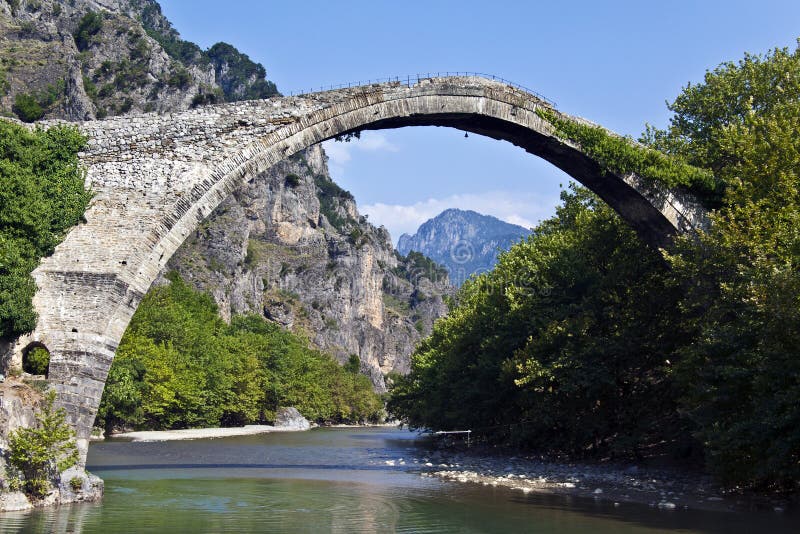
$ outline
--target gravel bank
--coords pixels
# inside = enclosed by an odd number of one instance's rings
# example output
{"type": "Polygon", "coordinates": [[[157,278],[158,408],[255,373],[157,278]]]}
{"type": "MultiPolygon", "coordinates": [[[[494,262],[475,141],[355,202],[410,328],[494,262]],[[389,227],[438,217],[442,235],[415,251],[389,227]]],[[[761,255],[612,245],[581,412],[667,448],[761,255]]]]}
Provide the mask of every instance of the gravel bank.
{"type": "Polygon", "coordinates": [[[709,476],[679,469],[652,468],[629,464],[562,463],[543,460],[536,457],[512,456],[484,456],[472,453],[441,451],[433,451],[429,456],[410,460],[421,467],[422,476],[435,477],[449,481],[506,487],[526,493],[536,492],[567,495],[606,500],[620,506],[624,503],[639,503],[665,510],[678,510],[691,509],[721,511],[752,510],[758,509],[781,513],[797,504],[779,496],[767,496],[726,490],[714,483],[709,476]]]}
{"type": "Polygon", "coordinates": [[[139,431],[114,434],[113,438],[120,438],[129,439],[133,441],[162,441],[185,440],[209,438],[217,438],[235,436],[251,435],[274,432],[283,432],[302,431],[302,429],[285,427],[278,427],[270,425],[247,425],[242,427],[222,428],[209,428],[157,431],[139,431]]]}

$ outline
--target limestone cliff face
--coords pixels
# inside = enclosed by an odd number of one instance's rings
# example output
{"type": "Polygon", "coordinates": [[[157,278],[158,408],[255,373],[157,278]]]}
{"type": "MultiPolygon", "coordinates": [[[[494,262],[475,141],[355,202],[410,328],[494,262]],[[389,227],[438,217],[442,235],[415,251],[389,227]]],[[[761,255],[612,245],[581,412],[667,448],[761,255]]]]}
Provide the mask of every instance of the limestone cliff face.
{"type": "Polygon", "coordinates": [[[64,118],[70,120],[87,120],[104,116],[136,111],[169,111],[188,108],[202,90],[215,86],[215,73],[212,65],[176,60],[145,30],[140,19],[144,9],[157,3],[144,0],[82,0],[66,1],[44,0],[0,1],[0,73],[5,81],[0,88],[0,109],[7,114],[13,112],[25,120],[15,106],[18,95],[31,96],[41,108],[44,118],[64,118]],[[97,13],[99,22],[86,30],[84,39],[76,37],[82,20],[90,12],[97,13]]]}
{"type": "Polygon", "coordinates": [[[264,68],[230,45],[219,43],[206,52],[191,42],[182,41],[154,0],[0,0],[0,113],[17,116],[23,120],[36,120],[40,118],[64,118],[70,120],[86,120],[131,112],[173,111],[214,102],[266,97],[277,93],[274,84],[266,80],[264,68]],[[20,109],[20,95],[28,98],[27,112],[20,109]],[[32,102],[41,109],[33,111],[32,102]]]}
{"type": "Polygon", "coordinates": [[[256,313],[307,336],[313,343],[343,361],[355,353],[362,361],[362,372],[371,377],[377,390],[384,390],[383,376],[390,372],[406,373],[409,369],[409,356],[416,342],[432,328],[433,321],[448,311],[442,297],[452,291],[444,271],[419,269],[394,251],[387,230],[373,227],[359,214],[351,195],[334,184],[328,175],[325,152],[317,145],[255,177],[223,203],[183,245],[168,265],[197,287],[213,294],[225,319],[236,313],[256,313]]]}

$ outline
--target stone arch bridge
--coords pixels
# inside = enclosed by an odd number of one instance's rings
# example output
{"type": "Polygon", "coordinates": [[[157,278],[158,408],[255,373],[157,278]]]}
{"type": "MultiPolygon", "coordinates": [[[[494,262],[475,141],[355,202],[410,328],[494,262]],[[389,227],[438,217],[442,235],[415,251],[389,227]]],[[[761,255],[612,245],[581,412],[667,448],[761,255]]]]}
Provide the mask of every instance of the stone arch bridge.
{"type": "Polygon", "coordinates": [[[663,245],[675,234],[703,225],[704,211],[688,194],[663,189],[636,176],[607,173],[577,145],[556,136],[551,126],[536,114],[536,109],[552,107],[547,102],[523,90],[483,77],[439,77],[356,87],[297,96],[208,106],[172,114],[119,117],[77,124],[90,141],[80,157],[87,170],[87,182],[95,194],[84,223],[71,230],[62,245],[33,272],[39,289],[33,301],[39,316],[36,330],[16,343],[16,358],[29,346],[45,346],[51,353],[49,377],[77,433],[81,459],[85,462],[88,440],[114,353],[137,306],[167,261],[198,224],[244,181],[298,151],[335,136],[370,129],[423,125],[447,126],[511,142],[557,166],[603,198],[651,244],[663,245]]]}

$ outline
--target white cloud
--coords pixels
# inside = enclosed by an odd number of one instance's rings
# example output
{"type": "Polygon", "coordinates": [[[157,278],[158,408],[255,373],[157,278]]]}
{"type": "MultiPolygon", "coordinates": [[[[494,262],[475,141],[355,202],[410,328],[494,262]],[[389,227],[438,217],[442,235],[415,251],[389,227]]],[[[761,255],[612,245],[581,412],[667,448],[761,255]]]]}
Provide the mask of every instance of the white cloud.
{"type": "Polygon", "coordinates": [[[543,219],[552,215],[559,201],[558,196],[546,197],[539,195],[509,191],[490,191],[478,194],[457,194],[442,198],[432,198],[409,205],[378,203],[360,206],[360,211],[368,215],[373,224],[386,226],[395,242],[402,233],[414,234],[421,224],[449,208],[457,208],[494,216],[507,222],[530,228],[543,219]]]}
{"type": "Polygon", "coordinates": [[[354,151],[371,152],[396,152],[400,149],[388,140],[385,134],[379,131],[364,131],[359,138],[354,138],[347,142],[340,142],[333,140],[326,141],[322,144],[329,159],[328,164],[332,175],[339,177],[343,175],[345,164],[352,159],[354,151]]]}

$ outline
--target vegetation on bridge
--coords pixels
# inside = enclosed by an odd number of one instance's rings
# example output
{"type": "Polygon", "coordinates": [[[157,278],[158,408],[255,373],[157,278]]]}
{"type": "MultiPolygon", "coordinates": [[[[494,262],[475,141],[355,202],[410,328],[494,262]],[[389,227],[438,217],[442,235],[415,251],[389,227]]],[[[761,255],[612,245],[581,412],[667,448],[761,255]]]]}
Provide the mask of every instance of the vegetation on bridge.
{"type": "Polygon", "coordinates": [[[383,405],[367,377],[358,373],[358,368],[342,367],[329,355],[310,348],[307,341],[257,315],[234,317],[229,325],[221,319],[213,298],[190,287],[175,273],[169,276],[171,284],[151,290],[140,305],[119,347],[108,377],[96,424],[105,428],[168,429],[217,426],[229,426],[272,421],[279,406],[295,406],[308,419],[319,422],[346,422],[375,421],[380,417],[383,405]]]}
{"type": "Polygon", "coordinates": [[[710,170],[687,163],[683,157],[663,152],[652,147],[637,143],[631,139],[613,134],[601,127],[562,118],[551,110],[539,109],[536,114],[552,125],[558,135],[576,143],[606,171],[623,175],[634,173],[640,177],[658,182],[670,188],[677,187],[684,187],[692,191],[702,198],[711,199],[716,198],[719,186],[710,170]]]}
{"type": "Polygon", "coordinates": [[[30,331],[35,327],[37,317],[31,303],[36,287],[30,274],[42,257],[50,255],[69,229],[80,221],[91,197],[90,193],[84,189],[84,175],[79,165],[77,154],[86,141],[75,128],[54,127],[47,130],[39,129],[31,131],[7,121],[0,121],[0,339],[9,339],[30,331]]]}
{"type": "MultiPolygon", "coordinates": [[[[566,193],[555,217],[539,225],[530,239],[502,255],[495,271],[469,281],[461,290],[457,307],[414,352],[411,375],[397,382],[389,407],[412,426],[442,429],[470,428],[488,440],[578,456],[644,456],[666,452],[681,457],[702,449],[709,469],[731,486],[797,490],[800,479],[800,216],[800,51],[784,49],[726,64],[707,74],[702,84],[687,86],[669,108],[675,113],[667,130],[649,129],[642,140],[686,165],[712,170],[719,208],[712,216],[713,224],[708,233],[680,238],[669,254],[647,249],[609,208],[581,188],[566,193]]],[[[615,171],[639,170],[650,161],[620,150],[599,135],[595,147],[615,171]]],[[[570,133],[585,143],[591,131],[580,128],[570,133]]],[[[667,166],[669,179],[679,167],[667,166]]],[[[660,169],[661,156],[652,161],[660,169]]]]}

